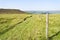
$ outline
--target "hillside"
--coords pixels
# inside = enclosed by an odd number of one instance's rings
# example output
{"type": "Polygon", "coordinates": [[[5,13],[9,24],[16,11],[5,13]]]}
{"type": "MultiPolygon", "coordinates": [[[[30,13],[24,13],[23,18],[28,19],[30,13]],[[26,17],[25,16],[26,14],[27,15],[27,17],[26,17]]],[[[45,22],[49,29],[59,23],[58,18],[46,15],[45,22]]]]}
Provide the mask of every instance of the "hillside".
{"type": "Polygon", "coordinates": [[[0,14],[0,39],[3,40],[45,40],[45,22],[44,18],[45,20],[45,15],[44,14],[42,15],[41,16],[43,16],[41,20],[39,17],[40,15],[33,14],[0,14]],[[43,22],[44,22],[44,23],[43,24],[43,22]]]}
{"type": "MultiPolygon", "coordinates": [[[[0,14],[0,40],[46,40],[46,34],[45,36],[46,30],[45,32],[46,28],[46,15],[44,14],[25,14],[27,13],[23,14],[25,13],[17,14],[19,13],[14,14],[10,12],[10,11],[9,9],[9,14],[4,13],[6,12],[6,11],[2,14],[0,14]]],[[[60,14],[49,14],[49,36],[50,40],[60,40],[60,14]]],[[[19,10],[19,12],[20,12],[20,11],[19,10]]]]}
{"type": "Polygon", "coordinates": [[[18,14],[27,13],[18,9],[0,9],[0,14],[18,14]]]}

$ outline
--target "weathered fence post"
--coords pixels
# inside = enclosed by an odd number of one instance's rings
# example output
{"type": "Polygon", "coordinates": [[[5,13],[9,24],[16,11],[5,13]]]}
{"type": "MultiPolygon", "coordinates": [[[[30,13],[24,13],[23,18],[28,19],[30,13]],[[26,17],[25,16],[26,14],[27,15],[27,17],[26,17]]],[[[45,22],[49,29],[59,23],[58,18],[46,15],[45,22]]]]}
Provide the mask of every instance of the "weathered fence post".
{"type": "Polygon", "coordinates": [[[46,40],[49,40],[48,36],[48,32],[49,20],[49,15],[47,11],[46,16],[46,40]]]}

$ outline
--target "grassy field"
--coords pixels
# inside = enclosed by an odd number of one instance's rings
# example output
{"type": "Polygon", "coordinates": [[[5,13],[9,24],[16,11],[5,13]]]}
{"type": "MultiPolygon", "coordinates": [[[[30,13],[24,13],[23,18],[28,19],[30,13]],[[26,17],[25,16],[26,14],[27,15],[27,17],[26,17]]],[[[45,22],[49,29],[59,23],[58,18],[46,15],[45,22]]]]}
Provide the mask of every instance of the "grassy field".
{"type": "MultiPolygon", "coordinates": [[[[44,14],[0,14],[0,39],[3,40],[46,40],[46,34],[45,36],[46,30],[45,32],[46,28],[45,29],[46,25],[46,15],[44,14]]],[[[52,40],[60,40],[60,14],[49,14],[49,39],[52,40]]]]}

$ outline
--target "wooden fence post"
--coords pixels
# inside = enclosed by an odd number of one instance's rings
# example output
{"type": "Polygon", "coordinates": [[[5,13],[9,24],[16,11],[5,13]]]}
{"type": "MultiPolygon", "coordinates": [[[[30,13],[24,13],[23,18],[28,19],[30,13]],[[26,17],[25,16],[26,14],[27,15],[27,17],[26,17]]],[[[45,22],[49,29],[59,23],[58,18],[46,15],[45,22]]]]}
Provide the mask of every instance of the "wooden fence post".
{"type": "Polygon", "coordinates": [[[46,16],[46,40],[49,40],[48,36],[48,32],[49,20],[49,15],[47,11],[46,16]]]}

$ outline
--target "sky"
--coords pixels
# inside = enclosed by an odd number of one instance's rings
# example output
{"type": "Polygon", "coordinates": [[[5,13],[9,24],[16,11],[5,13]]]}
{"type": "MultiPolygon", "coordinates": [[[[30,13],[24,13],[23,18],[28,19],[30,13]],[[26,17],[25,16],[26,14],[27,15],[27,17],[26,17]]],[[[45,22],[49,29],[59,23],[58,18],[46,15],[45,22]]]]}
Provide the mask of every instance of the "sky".
{"type": "Polygon", "coordinates": [[[34,10],[39,10],[37,11],[41,10],[39,11],[44,10],[48,11],[51,10],[60,10],[60,0],[0,0],[0,8],[11,9],[18,9],[26,11],[27,11],[31,10],[29,11],[34,10]]]}

